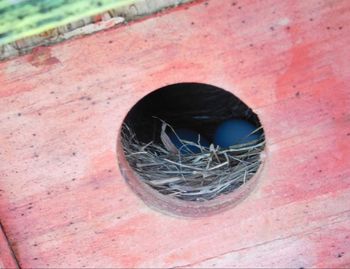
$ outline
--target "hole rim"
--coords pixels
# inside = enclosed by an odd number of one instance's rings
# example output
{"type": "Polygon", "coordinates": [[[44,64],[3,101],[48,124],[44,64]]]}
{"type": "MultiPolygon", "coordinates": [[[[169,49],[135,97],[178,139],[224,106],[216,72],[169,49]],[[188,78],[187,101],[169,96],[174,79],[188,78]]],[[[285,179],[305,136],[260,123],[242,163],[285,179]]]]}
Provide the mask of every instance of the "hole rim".
{"type": "Polygon", "coordinates": [[[233,92],[212,84],[200,82],[177,82],[160,87],[150,91],[146,91],[138,100],[131,105],[124,117],[118,131],[116,148],[117,154],[117,161],[120,173],[130,190],[138,197],[149,207],[157,211],[170,216],[190,218],[194,218],[211,216],[233,208],[249,197],[250,197],[259,184],[261,175],[266,163],[267,142],[265,129],[260,116],[246,102],[236,95],[233,92]],[[142,180],[140,175],[138,175],[130,165],[125,156],[122,141],[122,131],[123,125],[130,111],[142,100],[149,95],[155,92],[176,84],[189,84],[202,84],[219,89],[232,95],[249,108],[255,115],[259,122],[265,136],[265,144],[263,149],[260,153],[260,163],[258,169],[252,177],[248,181],[237,188],[226,194],[219,195],[211,200],[201,201],[187,201],[165,195],[153,188],[142,180]]]}

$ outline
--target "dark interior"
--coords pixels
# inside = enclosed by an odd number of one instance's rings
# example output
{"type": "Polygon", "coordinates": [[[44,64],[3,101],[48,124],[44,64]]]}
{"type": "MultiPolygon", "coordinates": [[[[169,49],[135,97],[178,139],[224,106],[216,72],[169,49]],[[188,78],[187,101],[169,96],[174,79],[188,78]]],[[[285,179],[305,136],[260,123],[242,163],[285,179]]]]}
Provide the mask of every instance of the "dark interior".
{"type": "Polygon", "coordinates": [[[161,121],[159,119],[163,120],[175,128],[189,128],[202,134],[210,140],[212,140],[215,128],[224,120],[232,118],[238,118],[245,119],[253,123],[256,127],[260,127],[260,123],[256,114],[245,104],[239,99],[229,92],[217,87],[210,85],[198,83],[179,83],[164,87],[154,91],[143,98],[133,107],[127,115],[124,121],[135,134],[138,140],[147,143],[151,141],[158,143],[160,142],[161,121]]]}

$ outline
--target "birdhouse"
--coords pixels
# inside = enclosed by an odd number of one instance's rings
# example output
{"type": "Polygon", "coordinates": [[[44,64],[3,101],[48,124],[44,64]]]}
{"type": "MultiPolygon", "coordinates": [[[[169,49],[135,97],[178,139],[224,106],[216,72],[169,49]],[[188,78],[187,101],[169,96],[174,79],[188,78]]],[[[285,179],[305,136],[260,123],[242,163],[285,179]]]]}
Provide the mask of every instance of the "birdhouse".
{"type": "Polygon", "coordinates": [[[350,266],[350,78],[350,1],[213,1],[117,1],[113,0],[79,1],[63,4],[56,0],[47,4],[18,1],[0,4],[7,15],[0,19],[0,123],[0,268],[108,268],[236,267],[241,268],[271,267],[288,268],[326,267],[343,268],[350,266]]]}

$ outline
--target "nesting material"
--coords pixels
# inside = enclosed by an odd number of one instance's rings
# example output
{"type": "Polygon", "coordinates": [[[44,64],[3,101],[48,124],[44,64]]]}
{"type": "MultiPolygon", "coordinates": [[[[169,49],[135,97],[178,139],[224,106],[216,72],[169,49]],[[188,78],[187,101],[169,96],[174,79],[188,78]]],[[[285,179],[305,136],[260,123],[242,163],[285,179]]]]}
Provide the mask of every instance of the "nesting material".
{"type": "Polygon", "coordinates": [[[170,128],[174,131],[170,125],[162,121],[160,136],[160,143],[153,141],[146,143],[138,140],[133,130],[124,124],[122,130],[122,143],[125,156],[131,167],[137,174],[142,181],[161,193],[173,197],[183,200],[192,201],[205,201],[210,200],[220,195],[226,194],[231,192],[247,182],[257,171],[261,162],[261,153],[264,148],[264,137],[246,144],[235,145],[229,148],[223,149],[216,147],[212,144],[208,147],[199,146],[199,144],[187,141],[181,141],[185,144],[200,147],[200,153],[181,154],[179,150],[173,145],[166,132],[166,128],[170,128]]]}

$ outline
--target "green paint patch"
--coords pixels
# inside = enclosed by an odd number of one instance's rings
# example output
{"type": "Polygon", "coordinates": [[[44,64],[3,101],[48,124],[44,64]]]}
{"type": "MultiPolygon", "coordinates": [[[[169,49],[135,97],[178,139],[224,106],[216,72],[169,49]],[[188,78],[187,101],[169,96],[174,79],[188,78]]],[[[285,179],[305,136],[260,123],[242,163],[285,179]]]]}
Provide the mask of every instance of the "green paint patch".
{"type": "Polygon", "coordinates": [[[92,16],[106,11],[111,9],[132,4],[138,0],[76,0],[72,1],[66,0],[11,0],[0,0],[0,45],[3,45],[19,39],[34,35],[76,21],[88,16],[92,16]]]}

